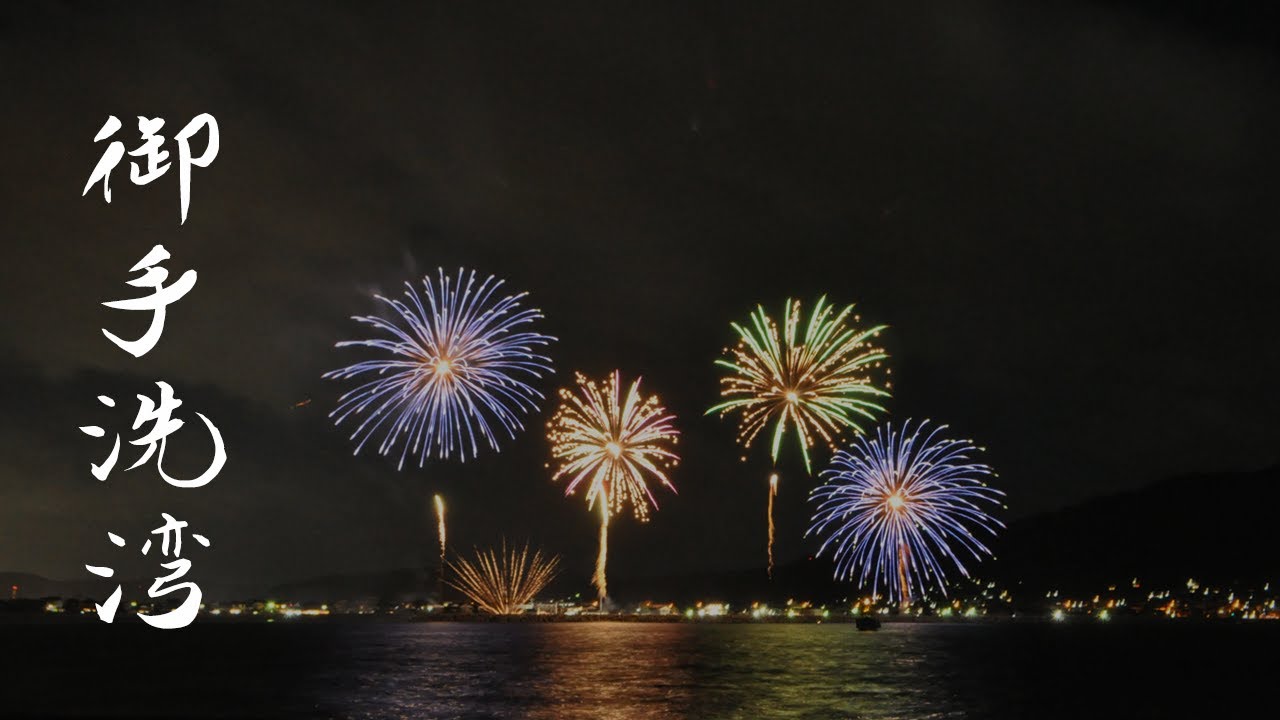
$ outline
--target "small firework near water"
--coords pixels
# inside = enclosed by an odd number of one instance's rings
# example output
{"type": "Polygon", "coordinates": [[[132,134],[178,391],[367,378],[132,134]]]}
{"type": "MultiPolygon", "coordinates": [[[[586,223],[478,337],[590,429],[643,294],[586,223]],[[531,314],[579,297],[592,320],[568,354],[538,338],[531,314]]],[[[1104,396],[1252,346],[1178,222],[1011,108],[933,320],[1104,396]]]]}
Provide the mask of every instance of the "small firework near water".
{"type": "Polygon", "coordinates": [[[498,550],[476,550],[472,559],[461,558],[448,564],[453,576],[447,583],[461,592],[482,610],[497,615],[519,614],[558,574],[559,556],[544,556],[541,550],[531,552],[528,543],[520,548],[508,548],[504,540],[498,550]]]}
{"type": "Polygon", "coordinates": [[[944,438],[945,425],[930,428],[927,420],[913,427],[909,420],[897,431],[890,423],[877,429],[873,437],[858,436],[848,450],[839,451],[822,475],[824,483],[812,492],[810,500],[818,505],[808,533],[825,537],[818,554],[832,553],[836,579],[856,580],[860,588],[870,585],[874,594],[883,588],[891,598],[908,605],[916,592],[921,597],[933,587],[946,594],[946,574],[950,567],[969,578],[966,562],[979,561],[992,553],[974,531],[993,536],[1004,526],[983,508],[988,505],[1000,507],[1003,493],[985,483],[994,473],[990,467],[970,459],[979,449],[970,441],[944,438]]]}
{"type": "Polygon", "coordinates": [[[325,379],[367,379],[365,383],[343,395],[331,416],[339,426],[349,419],[360,420],[351,437],[357,454],[375,437],[377,453],[389,456],[399,451],[398,469],[403,467],[406,458],[415,455],[421,468],[429,457],[473,459],[483,445],[497,451],[500,433],[512,438],[522,427],[521,416],[536,411],[543,396],[531,383],[553,372],[550,359],[541,353],[555,338],[532,331],[529,327],[543,317],[540,311],[520,306],[527,294],[501,295],[502,281],[460,269],[451,277],[440,269],[437,278],[423,277],[420,290],[408,282],[402,299],[376,298],[394,311],[393,319],[369,316],[352,318],[381,332],[385,337],[337,342],[336,347],[365,347],[381,352],[382,356],[324,374],[325,379]]]}
{"type": "Polygon", "coordinates": [[[667,473],[680,459],[672,448],[679,440],[673,417],[661,404],[657,396],[642,397],[638,378],[624,390],[620,372],[614,371],[602,384],[576,373],[578,392],[560,389],[561,405],[548,426],[553,459],[558,465],[552,480],[569,479],[565,493],[568,497],[585,484],[588,508],[598,508],[601,516],[600,548],[594,581],[602,601],[607,595],[605,568],[607,560],[607,532],[610,516],[630,506],[635,516],[642,521],[647,520],[650,508],[657,509],[658,503],[649,484],[655,482],[675,492],[667,473]]]}

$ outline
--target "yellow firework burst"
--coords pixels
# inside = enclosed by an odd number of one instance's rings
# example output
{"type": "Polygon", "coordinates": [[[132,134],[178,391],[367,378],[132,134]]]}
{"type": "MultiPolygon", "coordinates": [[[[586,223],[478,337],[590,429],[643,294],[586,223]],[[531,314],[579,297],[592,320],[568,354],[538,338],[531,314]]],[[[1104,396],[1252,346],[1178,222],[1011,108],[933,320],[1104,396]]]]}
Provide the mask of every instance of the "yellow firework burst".
{"type": "Polygon", "coordinates": [[[447,582],[469,598],[482,610],[497,615],[518,614],[548,585],[558,572],[559,556],[544,556],[540,549],[531,553],[528,545],[518,549],[514,547],[509,549],[504,541],[499,550],[476,550],[472,559],[459,558],[456,562],[449,563],[453,578],[447,582]]]}
{"type": "Polygon", "coordinates": [[[679,439],[673,416],[667,412],[656,396],[642,397],[639,378],[624,389],[620,373],[616,370],[601,383],[576,373],[577,392],[561,388],[561,404],[548,426],[552,458],[558,464],[552,480],[567,478],[566,497],[585,485],[588,508],[599,507],[601,519],[600,545],[594,581],[602,604],[607,594],[605,567],[607,557],[607,532],[610,516],[630,506],[635,516],[642,521],[648,520],[650,508],[656,509],[658,504],[651,487],[654,482],[675,491],[667,472],[680,461],[673,448],[679,439]]]}
{"type": "Polygon", "coordinates": [[[565,388],[560,391],[561,405],[549,424],[548,437],[552,444],[552,457],[559,464],[552,480],[569,479],[565,495],[571,495],[585,484],[588,507],[603,501],[611,514],[617,514],[629,505],[638,519],[646,521],[650,509],[659,506],[650,486],[651,479],[675,492],[667,473],[680,460],[672,448],[679,440],[673,415],[669,415],[656,396],[642,397],[638,378],[624,390],[619,371],[614,371],[602,384],[576,373],[577,394],[565,388]]]}
{"type": "Polygon", "coordinates": [[[847,428],[861,433],[861,420],[875,420],[875,413],[885,411],[878,401],[889,396],[888,369],[883,366],[888,354],[874,341],[886,326],[859,328],[852,304],[838,311],[822,297],[817,301],[806,323],[800,301],[787,299],[781,330],[761,305],[751,315],[748,325],[732,324],[740,339],[735,347],[725,349],[725,356],[716,363],[730,372],[720,380],[722,401],[708,410],[708,414],[740,414],[738,441],[748,450],[760,434],[772,425],[771,457],[776,464],[784,437],[790,430],[797,438],[807,471],[811,472],[810,449],[819,438],[834,451],[839,434],[847,428]],[[882,383],[875,382],[878,375],[886,376],[882,383]]]}

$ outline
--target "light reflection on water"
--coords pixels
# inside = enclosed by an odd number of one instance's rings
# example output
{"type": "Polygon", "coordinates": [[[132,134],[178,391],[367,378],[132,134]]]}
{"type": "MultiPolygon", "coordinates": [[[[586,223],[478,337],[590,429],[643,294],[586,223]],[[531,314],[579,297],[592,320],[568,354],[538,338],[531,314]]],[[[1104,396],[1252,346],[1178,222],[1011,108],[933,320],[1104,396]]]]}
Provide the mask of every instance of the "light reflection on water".
{"type": "Polygon", "coordinates": [[[944,636],[923,625],[895,625],[875,633],[860,633],[850,625],[710,625],[595,622],[591,623],[521,624],[424,623],[357,628],[348,677],[329,679],[330,692],[322,707],[339,715],[358,717],[493,717],[630,719],[639,718],[906,718],[965,716],[954,708],[937,672],[921,673],[922,666],[943,665],[944,636]]]}
{"type": "Polygon", "coordinates": [[[716,719],[951,718],[1010,720],[1263,717],[1255,709],[1273,702],[1280,622],[1030,622],[890,624],[871,634],[840,624],[457,623],[333,621],[273,623],[205,623],[177,633],[159,633],[139,623],[0,622],[6,652],[0,654],[0,716],[147,718],[467,718],[716,719]]]}
{"type": "Polygon", "coordinates": [[[672,719],[991,718],[1001,719],[1226,717],[1241,715],[1268,698],[1276,667],[1274,656],[1280,623],[981,623],[887,624],[878,632],[858,632],[852,625],[585,623],[456,623],[354,624],[330,639],[330,652],[295,690],[309,712],[352,718],[590,718],[594,720],[672,719]]]}

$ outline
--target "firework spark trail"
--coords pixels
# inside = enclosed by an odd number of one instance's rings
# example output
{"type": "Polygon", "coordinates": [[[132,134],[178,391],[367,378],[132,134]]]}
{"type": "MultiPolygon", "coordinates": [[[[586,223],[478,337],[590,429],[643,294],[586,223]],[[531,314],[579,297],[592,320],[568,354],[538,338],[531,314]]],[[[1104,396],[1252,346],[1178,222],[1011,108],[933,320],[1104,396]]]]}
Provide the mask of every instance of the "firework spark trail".
{"type": "Polygon", "coordinates": [[[434,494],[434,505],[437,521],[439,548],[439,565],[436,586],[437,598],[439,602],[444,603],[444,593],[445,577],[447,569],[446,552],[447,545],[446,540],[445,509],[443,498],[440,494],[434,494]]]}
{"type": "Polygon", "coordinates": [[[608,531],[610,516],[610,510],[607,502],[599,503],[601,518],[598,555],[592,584],[598,589],[598,598],[601,604],[599,609],[604,610],[603,603],[608,594],[607,589],[606,567],[607,563],[608,531]]]}
{"type": "Polygon", "coordinates": [[[774,514],[773,510],[774,506],[774,499],[777,495],[778,479],[778,475],[775,473],[770,476],[769,481],[770,486],[769,493],[767,516],[768,516],[768,577],[772,577],[774,566],[773,548],[775,533],[774,514]]]}
{"type": "Polygon", "coordinates": [[[461,559],[449,565],[455,579],[448,584],[461,592],[483,610],[496,615],[517,614],[541,592],[558,573],[559,556],[544,557],[540,549],[530,555],[528,544],[518,550],[513,547],[509,550],[504,540],[500,550],[475,551],[473,559],[461,559]]]}
{"type": "Polygon", "coordinates": [[[445,507],[443,499],[441,495],[437,494],[434,497],[434,503],[437,519],[439,546],[439,552],[442,570],[445,562],[446,550],[446,538],[445,507]]]}
{"type": "MultiPolygon", "coordinates": [[[[722,402],[710,408],[706,414],[739,414],[738,441],[748,452],[760,434],[771,425],[771,457],[776,470],[782,442],[790,429],[795,434],[807,470],[811,472],[810,450],[818,438],[833,449],[842,431],[862,432],[860,422],[875,419],[875,413],[886,410],[876,400],[889,396],[888,369],[883,367],[883,388],[875,382],[888,353],[873,343],[886,326],[858,329],[853,304],[838,310],[823,297],[818,299],[805,323],[800,301],[788,299],[784,310],[782,331],[761,305],[756,307],[747,325],[731,323],[739,338],[736,347],[725,349],[725,356],[715,363],[730,372],[720,380],[722,402]]],[[[777,490],[777,472],[770,477],[769,502],[769,576],[773,568],[773,500],[777,490]]]]}
{"type": "Polygon", "coordinates": [[[661,405],[657,396],[642,397],[638,378],[624,391],[620,373],[616,370],[601,384],[579,373],[575,375],[578,392],[560,389],[561,404],[548,426],[552,458],[558,465],[552,481],[568,478],[565,494],[569,496],[585,484],[588,509],[595,509],[598,502],[601,516],[600,549],[593,581],[597,588],[602,608],[606,597],[607,528],[611,516],[630,506],[637,520],[647,521],[650,508],[657,509],[658,503],[649,484],[654,480],[675,493],[667,472],[679,462],[679,456],[670,448],[679,441],[674,419],[661,405]]]}
{"type": "Polygon", "coordinates": [[[970,460],[977,448],[971,441],[942,438],[946,425],[929,428],[927,420],[913,427],[909,420],[896,432],[890,424],[877,429],[874,438],[859,435],[848,450],[837,452],[829,469],[823,472],[824,484],[812,491],[810,500],[818,504],[808,534],[826,535],[818,554],[833,553],[836,579],[855,579],[860,587],[870,584],[874,594],[884,585],[890,597],[906,604],[916,591],[922,596],[933,586],[946,595],[946,565],[953,565],[962,576],[969,577],[966,560],[979,561],[992,552],[974,533],[975,529],[994,536],[1004,525],[982,509],[984,504],[1001,505],[1002,492],[987,485],[986,479],[995,475],[990,467],[970,460]]]}
{"type": "Polygon", "coordinates": [[[898,576],[900,592],[899,599],[901,604],[904,609],[910,606],[911,600],[911,591],[906,569],[908,564],[908,552],[907,545],[902,542],[898,542],[898,576]]]}
{"type": "Polygon", "coordinates": [[[528,382],[553,372],[549,358],[539,353],[556,338],[530,331],[527,326],[543,318],[539,310],[520,307],[527,294],[499,295],[503,282],[491,276],[479,281],[475,272],[459,269],[455,278],[440,269],[435,283],[430,276],[423,278],[421,293],[407,282],[403,300],[375,297],[395,312],[392,320],[371,316],[353,318],[388,337],[338,342],[335,347],[366,347],[386,355],[325,373],[325,379],[373,378],[343,395],[330,417],[339,425],[356,415],[360,418],[350,438],[356,442],[356,454],[377,435],[377,453],[390,456],[399,445],[399,469],[410,454],[417,455],[420,468],[431,455],[444,459],[457,455],[463,461],[478,454],[482,443],[497,451],[500,430],[512,438],[523,426],[519,416],[536,411],[543,395],[528,382]]]}

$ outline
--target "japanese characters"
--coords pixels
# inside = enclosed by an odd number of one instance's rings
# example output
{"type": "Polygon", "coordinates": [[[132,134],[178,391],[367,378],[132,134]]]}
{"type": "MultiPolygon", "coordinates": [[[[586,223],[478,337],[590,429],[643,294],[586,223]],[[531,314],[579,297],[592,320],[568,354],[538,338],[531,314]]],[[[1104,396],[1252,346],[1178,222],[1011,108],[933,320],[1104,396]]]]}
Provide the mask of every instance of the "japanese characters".
{"type": "MultiPolygon", "coordinates": [[[[201,488],[215,479],[226,463],[227,455],[221,432],[205,414],[194,412],[213,444],[212,456],[204,470],[193,477],[172,477],[164,467],[169,438],[186,427],[188,423],[174,414],[183,404],[168,381],[156,380],[157,398],[140,394],[130,429],[139,433],[127,442],[140,449],[134,462],[125,470],[133,470],[154,461],[156,473],[169,485],[185,489],[201,488]]],[[[161,341],[169,307],[188,295],[197,284],[197,271],[189,268],[169,284],[170,272],[161,265],[172,258],[167,248],[157,243],[128,270],[139,274],[125,283],[151,293],[102,303],[113,310],[150,313],[150,321],[143,335],[129,340],[103,327],[102,334],[116,347],[140,359],[161,341]]],[[[153,600],[177,593],[186,593],[175,607],[165,612],[137,615],[148,625],[165,630],[188,626],[198,614],[203,594],[197,583],[185,579],[193,561],[183,555],[183,535],[189,523],[162,512],[163,524],[150,533],[159,536],[159,567],[166,572],[158,575],[147,591],[153,600]]],[[[181,223],[185,223],[189,209],[191,166],[208,168],[220,149],[217,121],[208,113],[196,116],[177,135],[181,223]],[[198,158],[192,155],[190,138],[207,128],[208,142],[198,158]]],[[[131,163],[130,179],[136,186],[146,185],[168,172],[170,153],[164,149],[163,118],[137,117],[143,144],[127,154],[140,159],[131,163]]],[[[112,140],[92,171],[81,196],[101,182],[104,200],[111,203],[111,174],[127,152],[122,141],[112,140]]],[[[90,474],[99,481],[106,481],[118,463],[122,448],[121,433],[115,431],[111,449],[102,461],[90,464],[90,474]]],[[[119,583],[104,603],[96,605],[100,620],[113,623],[124,591],[119,583]]],[[[95,143],[113,137],[122,124],[111,115],[94,138],[95,143]]],[[[85,564],[86,571],[103,578],[114,578],[115,570],[110,566],[85,564]]],[[[106,438],[108,430],[98,425],[84,425],[78,429],[92,438],[106,438]]],[[[123,536],[108,530],[107,539],[119,549],[128,545],[123,536]]],[[[190,536],[200,547],[209,548],[212,541],[202,534],[191,532],[190,536]]],[[[101,394],[96,399],[108,408],[116,408],[116,398],[101,394]]],[[[148,556],[154,545],[150,537],[140,545],[141,555],[148,556]]]]}
{"type": "MultiPolygon", "coordinates": [[[[217,156],[220,146],[219,128],[215,118],[207,113],[201,113],[185,125],[174,138],[178,146],[178,163],[181,224],[186,224],[191,192],[191,166],[207,168],[217,156]],[[191,139],[205,128],[208,132],[207,143],[199,156],[192,157],[191,139]]],[[[165,137],[159,133],[165,124],[164,119],[138,116],[138,129],[142,142],[138,147],[127,152],[128,156],[140,158],[142,162],[132,160],[129,177],[132,183],[139,186],[146,185],[163,176],[171,166],[170,153],[163,149],[165,137]]],[[[83,198],[95,184],[101,183],[104,200],[109,204],[113,196],[110,184],[112,171],[120,164],[126,153],[124,141],[111,140],[92,172],[82,191],[83,198]]],[[[118,118],[112,114],[94,137],[95,144],[113,137],[123,125],[118,118]]]]}

